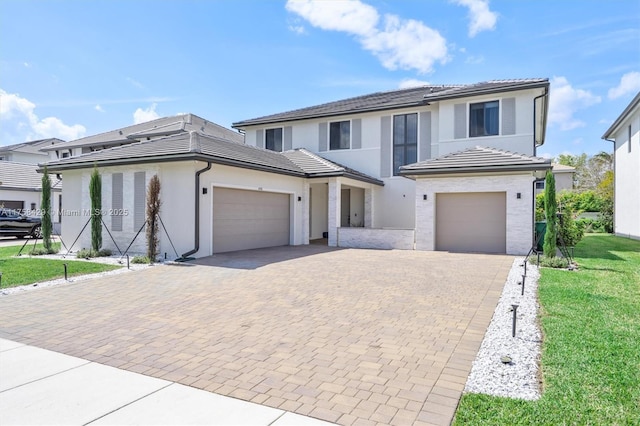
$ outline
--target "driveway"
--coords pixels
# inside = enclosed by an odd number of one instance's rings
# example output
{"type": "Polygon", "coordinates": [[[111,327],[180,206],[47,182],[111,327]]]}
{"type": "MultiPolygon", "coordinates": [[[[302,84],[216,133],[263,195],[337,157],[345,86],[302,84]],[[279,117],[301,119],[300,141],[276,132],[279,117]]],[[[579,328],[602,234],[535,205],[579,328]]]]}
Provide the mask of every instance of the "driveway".
{"type": "Polygon", "coordinates": [[[191,264],[160,266],[136,272],[0,297],[0,337],[159,378],[340,424],[449,424],[512,263],[512,257],[434,252],[337,249],[311,245],[257,250],[212,256],[191,264]]]}

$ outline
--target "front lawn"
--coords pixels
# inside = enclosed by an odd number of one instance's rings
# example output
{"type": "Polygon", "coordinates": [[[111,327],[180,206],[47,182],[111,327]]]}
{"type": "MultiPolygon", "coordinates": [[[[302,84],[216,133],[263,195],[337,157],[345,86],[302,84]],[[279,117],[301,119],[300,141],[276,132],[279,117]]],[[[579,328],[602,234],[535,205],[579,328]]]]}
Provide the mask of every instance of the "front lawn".
{"type": "Polygon", "coordinates": [[[539,284],[539,295],[541,307],[541,323],[543,331],[542,360],[543,394],[540,400],[532,402],[467,393],[462,397],[455,419],[455,425],[478,424],[504,425],[509,424],[582,424],[635,425],[640,423],[640,242],[603,234],[586,235],[575,249],[575,257],[579,267],[578,271],[542,269],[539,284]]]}
{"type": "MultiPolygon", "coordinates": [[[[0,258],[1,288],[7,288],[60,278],[64,277],[64,268],[63,263],[67,263],[68,277],[113,270],[120,268],[118,266],[89,262],[66,260],[45,259],[35,256],[30,258],[28,254],[33,248],[33,244],[28,244],[24,249],[21,257],[15,257],[18,253],[21,246],[12,246],[0,248],[0,258]]],[[[43,247],[39,243],[37,247],[43,247]]]]}

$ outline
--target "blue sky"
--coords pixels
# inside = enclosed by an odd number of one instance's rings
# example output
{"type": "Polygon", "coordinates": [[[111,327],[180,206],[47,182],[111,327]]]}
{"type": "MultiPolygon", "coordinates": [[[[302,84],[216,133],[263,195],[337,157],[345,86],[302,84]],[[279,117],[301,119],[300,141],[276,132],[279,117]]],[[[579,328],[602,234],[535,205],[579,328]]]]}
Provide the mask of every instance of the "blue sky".
{"type": "Polygon", "coordinates": [[[236,121],[378,91],[389,90],[417,83],[454,84],[508,78],[548,77],[552,80],[551,105],[546,144],[537,153],[547,155],[593,153],[611,149],[611,145],[599,138],[640,89],[640,1],[448,0],[277,1],[273,0],[166,1],[54,1],[0,1],[0,146],[52,136],[68,140],[125,126],[141,120],[190,112],[227,127],[236,121]]]}

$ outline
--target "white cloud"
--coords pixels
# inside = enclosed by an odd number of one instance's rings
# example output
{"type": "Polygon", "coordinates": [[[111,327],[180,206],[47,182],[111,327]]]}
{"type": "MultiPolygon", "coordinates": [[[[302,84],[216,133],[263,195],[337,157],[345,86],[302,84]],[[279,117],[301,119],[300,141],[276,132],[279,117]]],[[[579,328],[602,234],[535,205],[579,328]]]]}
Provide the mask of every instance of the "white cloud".
{"type": "Polygon", "coordinates": [[[285,6],[288,11],[298,14],[312,25],[325,30],[341,31],[356,35],[367,36],[374,32],[379,19],[378,13],[376,9],[358,0],[342,1],[289,0],[285,6]]]}
{"type": "Polygon", "coordinates": [[[2,143],[16,143],[29,140],[49,138],[59,138],[65,140],[73,140],[82,137],[86,132],[86,128],[80,124],[70,125],[65,124],[62,120],[56,117],[48,117],[41,119],[36,115],[35,111],[36,105],[18,94],[12,94],[0,89],[0,118],[3,122],[2,143]]]}
{"type": "Polygon", "coordinates": [[[482,55],[477,56],[471,55],[467,57],[465,61],[466,64],[480,64],[484,62],[484,56],[482,55]]]}
{"type": "Polygon", "coordinates": [[[400,82],[399,87],[401,89],[411,88],[416,87],[428,86],[430,83],[427,81],[420,80],[416,79],[405,79],[400,82]]]}
{"type": "Polygon", "coordinates": [[[375,8],[358,0],[340,1],[298,0],[288,0],[286,10],[299,15],[313,26],[321,29],[345,32],[356,37],[364,48],[374,54],[381,62],[384,67],[391,70],[401,69],[406,70],[414,69],[421,73],[431,72],[436,62],[445,63],[449,59],[447,50],[446,41],[439,32],[413,19],[402,19],[396,15],[389,14],[385,15],[382,26],[379,13],[375,8]]]}
{"type": "Polygon", "coordinates": [[[126,80],[128,82],[135,87],[139,89],[144,89],[144,85],[138,81],[130,77],[127,77],[126,80]]]}
{"type": "Polygon", "coordinates": [[[495,29],[498,17],[498,13],[492,12],[489,8],[489,4],[488,0],[451,0],[456,4],[467,7],[469,10],[469,17],[470,19],[468,37],[473,37],[482,31],[491,30],[495,29]]]}
{"type": "Polygon", "coordinates": [[[155,110],[158,104],[154,103],[145,109],[139,108],[135,109],[137,110],[133,113],[134,124],[138,124],[156,119],[160,117],[158,113],[155,110]]]}
{"type": "Polygon", "coordinates": [[[640,72],[635,71],[624,74],[621,78],[620,83],[617,87],[611,88],[608,92],[608,99],[615,99],[624,96],[628,94],[634,94],[640,90],[640,72]]]}
{"type": "Polygon", "coordinates": [[[99,104],[96,104],[94,108],[96,111],[101,112],[105,112],[104,108],[99,104]]]}
{"type": "Polygon", "coordinates": [[[549,113],[548,118],[549,124],[558,124],[561,130],[569,130],[584,126],[587,124],[573,116],[577,111],[601,102],[601,98],[585,90],[573,88],[565,77],[553,77],[551,81],[550,96],[549,113]]]}

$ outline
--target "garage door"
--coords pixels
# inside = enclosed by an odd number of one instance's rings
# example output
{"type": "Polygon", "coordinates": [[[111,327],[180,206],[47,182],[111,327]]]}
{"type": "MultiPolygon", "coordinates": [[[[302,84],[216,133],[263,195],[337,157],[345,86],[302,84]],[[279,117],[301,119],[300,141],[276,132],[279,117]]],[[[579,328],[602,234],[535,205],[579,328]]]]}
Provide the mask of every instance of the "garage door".
{"type": "Polygon", "coordinates": [[[446,193],[436,194],[436,250],[462,252],[506,253],[506,192],[490,192],[488,193],[446,193]]]}
{"type": "Polygon", "coordinates": [[[290,198],[288,194],[233,189],[214,187],[213,192],[213,252],[217,253],[259,248],[288,245],[290,229],[290,198]]]}

